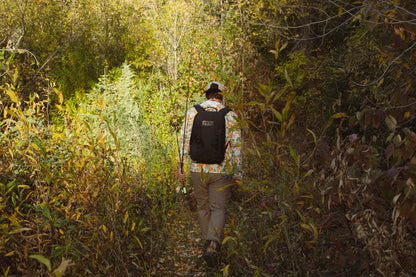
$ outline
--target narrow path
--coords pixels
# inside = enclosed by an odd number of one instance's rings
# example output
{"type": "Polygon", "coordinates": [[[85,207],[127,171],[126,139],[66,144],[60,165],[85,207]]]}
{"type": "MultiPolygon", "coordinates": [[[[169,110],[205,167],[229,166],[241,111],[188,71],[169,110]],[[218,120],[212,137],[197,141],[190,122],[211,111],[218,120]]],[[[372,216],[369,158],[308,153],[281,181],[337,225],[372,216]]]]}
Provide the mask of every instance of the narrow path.
{"type": "Polygon", "coordinates": [[[207,268],[202,256],[202,245],[196,211],[191,211],[190,206],[186,203],[178,203],[178,212],[171,216],[172,220],[168,222],[165,227],[167,232],[169,235],[166,250],[163,257],[159,257],[155,267],[156,269],[152,272],[152,276],[173,276],[200,277],[213,276],[207,270],[207,268]]]}

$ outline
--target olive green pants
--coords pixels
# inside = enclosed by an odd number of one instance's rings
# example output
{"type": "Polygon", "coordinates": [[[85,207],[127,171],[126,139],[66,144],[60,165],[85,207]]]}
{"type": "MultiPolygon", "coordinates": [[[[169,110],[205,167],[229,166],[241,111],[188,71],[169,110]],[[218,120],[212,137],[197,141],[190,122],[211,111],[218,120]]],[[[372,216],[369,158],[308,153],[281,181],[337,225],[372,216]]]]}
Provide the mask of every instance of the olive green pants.
{"type": "Polygon", "coordinates": [[[213,240],[221,242],[226,215],[226,211],[231,194],[231,180],[222,174],[214,173],[207,173],[191,172],[191,178],[194,189],[194,193],[197,203],[198,217],[203,241],[204,240],[213,240]]]}

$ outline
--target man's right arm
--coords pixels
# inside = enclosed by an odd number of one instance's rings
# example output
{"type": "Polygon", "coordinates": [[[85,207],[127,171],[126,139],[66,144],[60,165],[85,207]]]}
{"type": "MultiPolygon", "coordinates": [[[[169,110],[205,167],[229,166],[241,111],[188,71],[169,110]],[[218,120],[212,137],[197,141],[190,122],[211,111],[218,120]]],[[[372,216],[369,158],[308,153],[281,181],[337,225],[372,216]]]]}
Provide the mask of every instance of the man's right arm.
{"type": "Polygon", "coordinates": [[[182,125],[181,132],[180,131],[179,151],[179,158],[178,162],[183,168],[183,166],[186,162],[187,157],[189,152],[189,148],[190,136],[192,128],[193,120],[193,115],[192,117],[193,112],[192,109],[191,109],[186,112],[186,117],[182,125]]]}
{"type": "Polygon", "coordinates": [[[231,115],[232,117],[230,121],[231,122],[229,138],[230,138],[232,157],[232,161],[234,169],[234,173],[233,178],[239,181],[241,181],[243,176],[243,172],[242,167],[243,167],[242,158],[242,143],[241,130],[238,126],[237,120],[237,116],[233,111],[231,115]]]}
{"type": "Polygon", "coordinates": [[[180,184],[175,190],[179,193],[184,185],[184,183],[186,178],[186,174],[184,172],[184,166],[187,161],[187,157],[189,152],[189,147],[190,135],[192,126],[192,122],[190,122],[191,118],[191,112],[190,110],[186,112],[186,117],[184,120],[180,133],[180,138],[178,147],[179,149],[179,154],[177,168],[177,177],[180,184]]]}

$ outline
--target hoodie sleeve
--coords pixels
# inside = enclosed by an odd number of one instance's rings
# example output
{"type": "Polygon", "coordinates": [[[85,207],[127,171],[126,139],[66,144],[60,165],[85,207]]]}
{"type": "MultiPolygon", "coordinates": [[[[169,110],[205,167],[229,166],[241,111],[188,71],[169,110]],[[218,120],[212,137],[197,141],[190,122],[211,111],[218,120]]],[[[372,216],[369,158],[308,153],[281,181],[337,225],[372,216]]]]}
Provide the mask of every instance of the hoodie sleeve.
{"type": "Polygon", "coordinates": [[[233,171],[233,178],[241,181],[243,173],[242,146],[241,129],[238,128],[237,115],[232,111],[227,119],[228,139],[230,143],[230,153],[229,159],[231,163],[233,171]]]}
{"type": "Polygon", "coordinates": [[[195,114],[195,109],[193,108],[186,112],[185,121],[184,119],[180,133],[180,138],[178,148],[179,146],[179,153],[178,162],[180,165],[181,161],[184,165],[185,164],[189,155],[190,141],[191,132],[193,123],[193,121],[195,114]]]}

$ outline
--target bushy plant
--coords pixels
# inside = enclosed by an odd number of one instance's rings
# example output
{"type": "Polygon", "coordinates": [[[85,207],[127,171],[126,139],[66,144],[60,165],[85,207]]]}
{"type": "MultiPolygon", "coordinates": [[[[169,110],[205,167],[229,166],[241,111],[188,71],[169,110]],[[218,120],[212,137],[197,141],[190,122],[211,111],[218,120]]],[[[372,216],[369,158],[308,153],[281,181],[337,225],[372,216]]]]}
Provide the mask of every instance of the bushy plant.
{"type": "MultiPolygon", "coordinates": [[[[151,143],[152,137],[145,137],[140,128],[148,125],[147,133],[156,132],[151,123],[159,121],[162,126],[162,118],[147,117],[147,125],[142,114],[131,114],[139,109],[138,98],[132,97],[133,83],[130,69],[126,66],[121,69],[121,76],[128,78],[126,83],[116,78],[101,95],[109,101],[106,106],[104,101],[91,101],[83,108],[84,114],[72,115],[66,111],[60,90],[54,89],[57,100],[56,107],[63,123],[51,126],[48,122],[48,100],[42,101],[35,95],[23,108],[13,88],[2,89],[2,99],[9,98],[11,104],[2,104],[5,118],[1,122],[2,134],[0,138],[1,148],[0,168],[1,218],[1,267],[3,276],[22,275],[43,275],[52,274],[56,276],[70,275],[146,275],[150,269],[153,257],[164,248],[163,244],[154,244],[154,237],[158,238],[160,227],[165,219],[164,212],[171,200],[167,197],[171,177],[163,180],[161,173],[171,174],[171,156],[165,152],[162,160],[144,156],[156,152],[146,148],[151,143]],[[129,136],[137,131],[141,140],[147,139],[147,144],[129,145],[129,136]],[[130,153],[135,149],[142,149],[140,158],[130,153]],[[146,167],[145,161],[152,161],[153,167],[146,167]],[[122,123],[131,129],[119,128],[122,123]],[[87,117],[85,111],[91,112],[87,117]]],[[[162,149],[164,143],[151,145],[157,149],[162,149]]],[[[96,100],[100,95],[95,91],[96,100]]]]}
{"type": "Polygon", "coordinates": [[[117,76],[103,75],[96,87],[89,93],[87,103],[83,104],[77,112],[79,116],[84,118],[92,132],[100,133],[99,130],[106,130],[105,136],[109,137],[108,141],[111,142],[112,149],[119,151],[124,155],[139,158],[144,148],[144,141],[143,136],[144,130],[143,121],[145,108],[143,104],[145,101],[143,93],[139,96],[139,92],[134,83],[134,75],[128,64],[124,64],[120,69],[118,74],[112,73],[117,76]]]}

